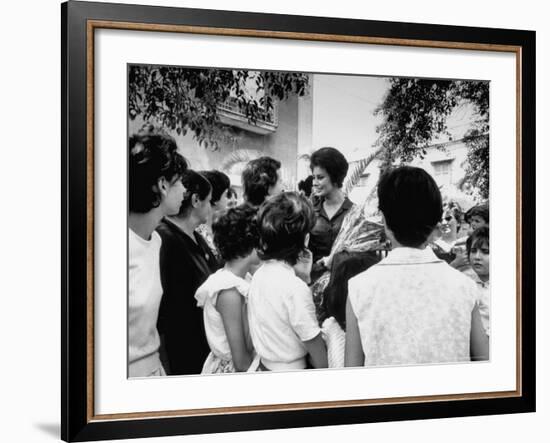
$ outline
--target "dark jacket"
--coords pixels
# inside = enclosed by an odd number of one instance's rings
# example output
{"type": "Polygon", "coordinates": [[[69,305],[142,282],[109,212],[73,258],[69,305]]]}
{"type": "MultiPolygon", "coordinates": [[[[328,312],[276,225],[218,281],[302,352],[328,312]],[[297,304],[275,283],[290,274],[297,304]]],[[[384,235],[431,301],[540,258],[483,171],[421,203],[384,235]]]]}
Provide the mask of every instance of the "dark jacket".
{"type": "Polygon", "coordinates": [[[200,373],[204,362],[210,350],[205,335],[202,309],[197,306],[194,296],[197,289],[207,278],[210,274],[218,270],[218,263],[206,242],[198,233],[194,233],[196,243],[170,220],[164,219],[157,229],[162,239],[162,244],[160,254],[160,267],[163,296],[161,301],[157,326],[161,337],[161,358],[169,375],[193,374],[200,373]]]}

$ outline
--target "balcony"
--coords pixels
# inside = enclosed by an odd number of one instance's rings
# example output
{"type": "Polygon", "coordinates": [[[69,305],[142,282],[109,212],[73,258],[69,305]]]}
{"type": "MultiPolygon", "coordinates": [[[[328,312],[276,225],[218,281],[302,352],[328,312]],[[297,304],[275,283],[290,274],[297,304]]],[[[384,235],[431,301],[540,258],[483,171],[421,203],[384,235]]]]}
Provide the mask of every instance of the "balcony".
{"type": "Polygon", "coordinates": [[[244,112],[240,110],[237,99],[232,97],[231,97],[222,104],[218,105],[218,113],[221,123],[232,126],[251,132],[263,135],[267,135],[276,131],[278,124],[278,106],[275,101],[272,111],[264,118],[257,119],[255,123],[251,122],[247,117],[244,112]]]}

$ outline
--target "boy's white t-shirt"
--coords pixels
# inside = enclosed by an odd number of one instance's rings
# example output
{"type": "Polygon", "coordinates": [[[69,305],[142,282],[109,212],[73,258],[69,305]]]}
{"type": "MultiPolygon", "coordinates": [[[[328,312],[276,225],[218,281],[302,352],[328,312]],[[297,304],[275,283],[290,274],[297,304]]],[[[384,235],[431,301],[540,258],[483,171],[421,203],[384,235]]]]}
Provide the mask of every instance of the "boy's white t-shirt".
{"type": "Polygon", "coordinates": [[[250,331],[254,348],[264,362],[291,363],[301,359],[306,355],[307,351],[303,343],[316,337],[321,332],[316,318],[314,305],[311,292],[306,283],[297,277],[293,268],[284,262],[276,260],[267,260],[254,274],[249,288],[248,307],[248,315],[250,331]]]}
{"type": "Polygon", "coordinates": [[[162,241],[157,232],[153,232],[150,240],[145,240],[129,229],[128,307],[129,377],[142,377],[151,375],[162,368],[159,355],[160,338],[156,327],[160,303],[163,294],[160,276],[159,256],[162,241]]]}

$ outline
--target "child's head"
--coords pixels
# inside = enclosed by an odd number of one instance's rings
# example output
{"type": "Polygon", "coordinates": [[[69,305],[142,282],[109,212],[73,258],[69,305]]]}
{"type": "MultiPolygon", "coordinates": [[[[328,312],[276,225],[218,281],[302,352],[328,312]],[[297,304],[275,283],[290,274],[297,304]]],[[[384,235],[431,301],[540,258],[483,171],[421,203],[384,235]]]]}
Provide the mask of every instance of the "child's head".
{"type": "Polygon", "coordinates": [[[313,180],[313,176],[309,174],[309,176],[302,180],[298,183],[298,190],[305,196],[309,198],[311,196],[313,180]]]}
{"type": "Polygon", "coordinates": [[[402,166],[388,170],[381,176],[378,186],[379,209],[383,213],[386,225],[399,243],[404,246],[417,248],[424,244],[442,217],[442,198],[438,187],[435,181],[427,172],[420,168],[407,166],[402,166]]]}
{"type": "Polygon", "coordinates": [[[472,207],[467,213],[467,220],[471,227],[472,231],[474,231],[479,228],[484,226],[489,227],[489,209],[488,205],[484,204],[485,205],[480,205],[472,207]]]}
{"type": "Polygon", "coordinates": [[[466,244],[467,252],[469,260],[473,269],[480,278],[485,281],[489,279],[490,260],[489,237],[489,228],[485,226],[475,230],[468,238],[466,244]]]}
{"type": "Polygon", "coordinates": [[[247,204],[243,204],[239,206],[231,208],[214,222],[212,226],[214,237],[214,242],[222,258],[227,262],[240,258],[247,257],[257,249],[259,244],[259,235],[256,222],[257,209],[247,204]]]}
{"type": "Polygon", "coordinates": [[[162,186],[170,187],[179,180],[187,169],[187,164],[185,160],[177,151],[177,146],[175,141],[172,137],[150,125],[146,125],[140,132],[130,137],[129,142],[129,212],[146,213],[160,205],[162,201],[162,186]]]}
{"type": "Polygon", "coordinates": [[[315,217],[312,205],[306,198],[294,192],[284,192],[269,199],[260,207],[258,215],[258,225],[260,233],[260,257],[265,260],[270,259],[282,260],[294,266],[300,256],[306,249],[306,238],[314,225],[315,217]]]}
{"type": "Polygon", "coordinates": [[[248,203],[257,206],[263,203],[267,196],[279,193],[282,189],[280,172],[281,164],[278,160],[265,156],[249,161],[242,173],[242,182],[245,199],[248,203]]]}

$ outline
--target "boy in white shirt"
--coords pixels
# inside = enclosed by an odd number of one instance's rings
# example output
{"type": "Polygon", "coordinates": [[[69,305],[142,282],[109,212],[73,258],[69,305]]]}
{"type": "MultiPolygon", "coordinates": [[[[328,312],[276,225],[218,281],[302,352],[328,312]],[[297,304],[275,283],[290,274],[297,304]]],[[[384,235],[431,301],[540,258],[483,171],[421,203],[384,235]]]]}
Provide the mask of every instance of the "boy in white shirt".
{"type": "Polygon", "coordinates": [[[248,307],[248,314],[251,337],[255,349],[260,358],[261,367],[274,371],[298,369],[304,369],[310,365],[315,368],[327,367],[327,352],[315,314],[315,308],[310,290],[306,283],[298,277],[293,267],[301,260],[302,256],[310,253],[307,249],[307,239],[314,222],[314,214],[312,206],[305,198],[294,192],[285,192],[268,199],[260,208],[258,215],[258,226],[260,233],[260,256],[264,261],[260,268],[255,272],[250,285],[248,307]],[[306,359],[309,355],[309,365],[306,359]]]}

